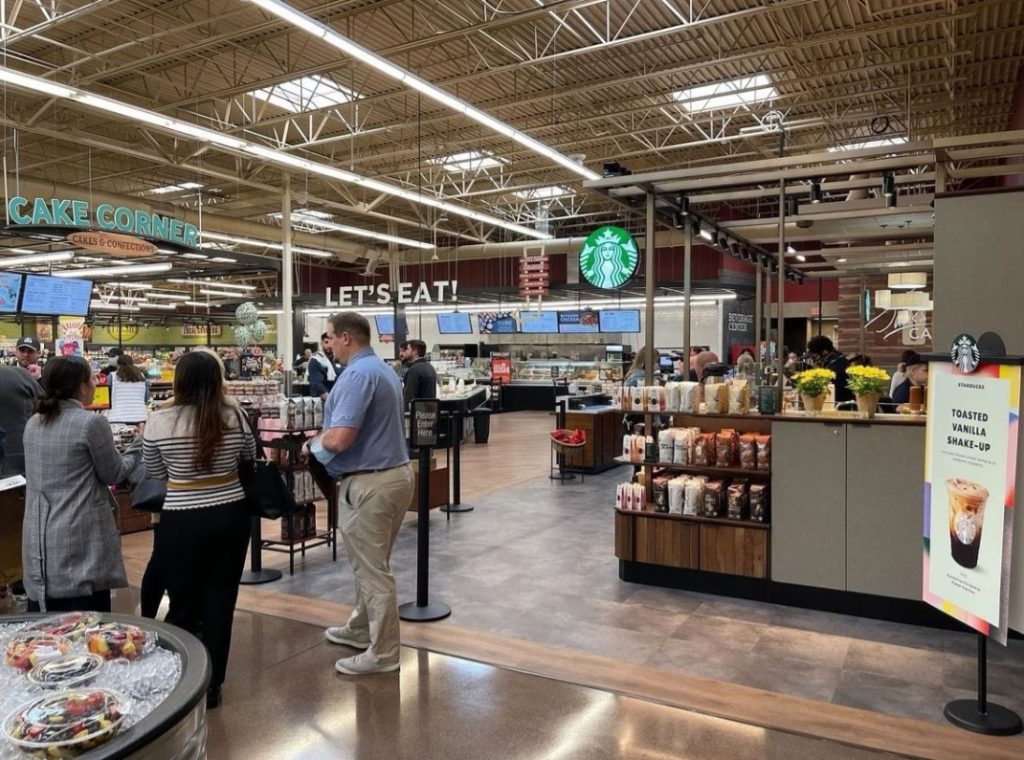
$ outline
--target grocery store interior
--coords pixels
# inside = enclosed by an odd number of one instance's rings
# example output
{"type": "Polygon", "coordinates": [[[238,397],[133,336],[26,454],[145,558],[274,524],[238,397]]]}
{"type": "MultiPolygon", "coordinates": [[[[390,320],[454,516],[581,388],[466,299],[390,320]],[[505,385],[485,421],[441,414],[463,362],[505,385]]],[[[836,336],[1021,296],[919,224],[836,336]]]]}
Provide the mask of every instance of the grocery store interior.
{"type": "Polygon", "coordinates": [[[142,616],[141,588],[161,518],[137,507],[128,483],[109,484],[127,585],[113,590],[109,622],[82,615],[57,632],[26,610],[33,494],[65,492],[67,483],[34,483],[21,420],[0,464],[0,760],[48,750],[54,758],[240,758],[1024,758],[1024,739],[1000,710],[1024,716],[1024,520],[1013,520],[1024,455],[1018,423],[1024,324],[1016,307],[1024,282],[1024,3],[1013,0],[167,0],[0,0],[4,220],[0,230],[0,430],[21,412],[15,396],[57,357],[83,356],[97,385],[89,413],[107,418],[118,451],[131,451],[146,419],[117,413],[119,355],[143,374],[146,416],[173,400],[177,362],[200,348],[220,356],[228,398],[242,407],[290,496],[287,515],[251,520],[222,700],[208,701],[209,657],[200,640],[162,619],[142,616]],[[448,606],[442,620],[401,622],[400,670],[356,676],[335,672],[335,660],[355,652],[325,641],[324,628],[344,625],[359,595],[339,526],[337,483],[322,482],[301,452],[325,428],[325,405],[346,374],[324,351],[330,316],[348,310],[367,317],[374,352],[404,378],[403,343],[422,340],[437,383],[434,441],[413,448],[415,488],[390,558],[400,604],[448,606]],[[108,695],[100,732],[32,734],[30,705],[49,698],[40,630],[57,656],[90,671],[75,687],[108,695]],[[978,405],[943,390],[976,369],[978,405]],[[982,455],[947,452],[970,437],[982,440],[982,455]]]}

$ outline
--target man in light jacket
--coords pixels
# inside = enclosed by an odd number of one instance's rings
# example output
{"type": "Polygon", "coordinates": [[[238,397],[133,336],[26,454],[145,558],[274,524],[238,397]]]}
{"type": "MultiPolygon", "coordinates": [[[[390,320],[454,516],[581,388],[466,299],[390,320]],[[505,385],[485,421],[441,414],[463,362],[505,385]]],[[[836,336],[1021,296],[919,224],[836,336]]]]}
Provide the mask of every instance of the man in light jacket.
{"type": "Polygon", "coordinates": [[[328,339],[328,335],[326,332],[321,335],[320,348],[310,359],[307,366],[307,372],[309,383],[309,396],[318,397],[326,401],[338,377],[342,372],[344,367],[336,362],[328,339]]]}

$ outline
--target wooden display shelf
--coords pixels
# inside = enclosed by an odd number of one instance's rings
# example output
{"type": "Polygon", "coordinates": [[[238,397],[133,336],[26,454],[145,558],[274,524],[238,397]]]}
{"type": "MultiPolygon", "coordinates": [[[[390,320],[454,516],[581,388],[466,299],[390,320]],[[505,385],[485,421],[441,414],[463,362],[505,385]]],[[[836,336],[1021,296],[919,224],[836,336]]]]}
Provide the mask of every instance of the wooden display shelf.
{"type": "Polygon", "coordinates": [[[770,470],[756,470],[734,467],[727,468],[712,466],[687,465],[657,462],[653,463],[643,462],[633,462],[628,458],[619,455],[615,460],[620,463],[656,467],[692,474],[701,474],[714,475],[722,477],[737,478],[751,477],[758,478],[770,478],[771,474],[770,470]]]}
{"type": "Polygon", "coordinates": [[[615,511],[620,514],[627,515],[635,515],[660,519],[682,520],[688,522],[711,524],[733,527],[749,527],[764,530],[770,529],[770,523],[758,522],[748,518],[738,519],[711,517],[699,515],[683,515],[672,513],[657,512],[652,509],[638,510],[622,510],[616,507],[615,511]]]}

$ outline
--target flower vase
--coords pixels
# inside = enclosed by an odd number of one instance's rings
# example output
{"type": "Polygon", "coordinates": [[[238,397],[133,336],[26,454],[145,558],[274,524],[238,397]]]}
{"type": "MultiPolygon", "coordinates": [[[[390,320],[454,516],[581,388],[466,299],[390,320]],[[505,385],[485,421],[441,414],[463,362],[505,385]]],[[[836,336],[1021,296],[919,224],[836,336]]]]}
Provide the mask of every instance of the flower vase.
{"type": "Polygon", "coordinates": [[[880,398],[880,394],[875,393],[856,396],[857,409],[861,412],[865,412],[869,418],[873,418],[880,398]]]}
{"type": "Polygon", "coordinates": [[[801,394],[801,398],[803,405],[805,411],[813,411],[818,412],[822,411],[825,400],[825,393],[817,396],[810,396],[806,394],[801,394]]]}

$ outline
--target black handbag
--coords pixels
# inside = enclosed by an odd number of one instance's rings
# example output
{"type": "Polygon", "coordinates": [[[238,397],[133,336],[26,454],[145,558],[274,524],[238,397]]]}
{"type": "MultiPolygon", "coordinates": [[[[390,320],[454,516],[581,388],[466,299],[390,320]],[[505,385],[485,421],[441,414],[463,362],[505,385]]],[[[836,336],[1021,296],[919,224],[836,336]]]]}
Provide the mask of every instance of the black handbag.
{"type": "Polygon", "coordinates": [[[127,482],[130,486],[130,494],[129,503],[131,508],[136,510],[154,513],[158,513],[162,511],[167,492],[167,481],[148,478],[141,448],[136,448],[138,456],[135,464],[128,473],[127,482]]]}
{"type": "Polygon", "coordinates": [[[260,440],[255,434],[244,413],[236,409],[243,434],[247,429],[256,441],[257,459],[251,462],[243,460],[239,461],[239,479],[245,493],[248,512],[252,516],[274,520],[293,513],[297,508],[292,491],[288,487],[281,473],[275,464],[266,460],[260,440]]]}

